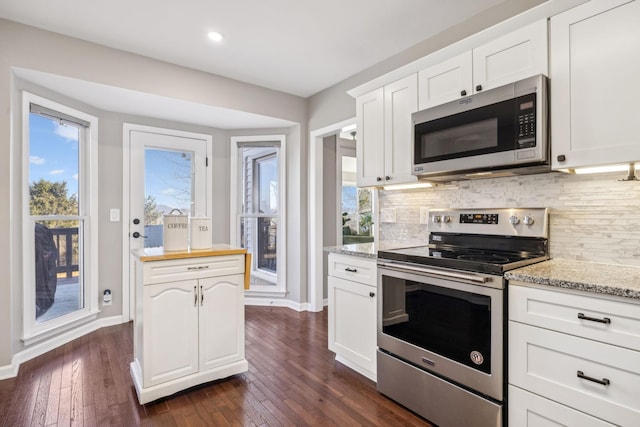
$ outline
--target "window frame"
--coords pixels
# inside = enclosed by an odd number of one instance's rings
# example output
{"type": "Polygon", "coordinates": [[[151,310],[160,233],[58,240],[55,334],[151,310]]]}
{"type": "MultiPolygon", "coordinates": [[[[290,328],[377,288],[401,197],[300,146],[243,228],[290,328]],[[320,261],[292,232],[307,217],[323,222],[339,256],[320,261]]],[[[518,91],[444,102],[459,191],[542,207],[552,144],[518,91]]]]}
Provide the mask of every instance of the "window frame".
{"type": "MultiPolygon", "coordinates": [[[[273,276],[277,279],[275,285],[252,285],[245,294],[266,297],[283,297],[287,292],[286,269],[287,271],[286,252],[287,235],[286,230],[286,142],[285,135],[262,135],[260,136],[247,136],[231,137],[230,175],[230,218],[231,222],[230,241],[232,246],[239,246],[241,242],[240,235],[240,223],[243,218],[257,218],[261,216],[278,216],[278,224],[277,273],[273,276]],[[278,215],[268,214],[263,215],[252,213],[243,213],[242,202],[243,187],[241,166],[242,162],[242,148],[247,146],[264,147],[277,147],[278,171],[279,188],[278,215]]],[[[257,276],[264,275],[267,279],[272,273],[256,269],[257,261],[255,255],[252,260],[252,273],[257,276]]],[[[255,157],[263,157],[264,153],[255,157]]]]}
{"type": "Polygon", "coordinates": [[[98,237],[98,118],[89,114],[28,92],[22,91],[22,193],[23,255],[22,259],[23,269],[23,330],[22,341],[27,345],[43,340],[95,319],[99,313],[98,296],[99,286],[98,237]],[[41,219],[65,219],[67,216],[32,216],[29,207],[30,109],[31,104],[39,105],[67,117],[76,118],[89,125],[79,128],[81,134],[78,146],[78,172],[79,176],[78,187],[79,210],[77,220],[84,222],[80,237],[83,241],[83,247],[79,256],[83,271],[83,309],[40,323],[36,322],[35,309],[35,260],[34,221],[41,219]]]}

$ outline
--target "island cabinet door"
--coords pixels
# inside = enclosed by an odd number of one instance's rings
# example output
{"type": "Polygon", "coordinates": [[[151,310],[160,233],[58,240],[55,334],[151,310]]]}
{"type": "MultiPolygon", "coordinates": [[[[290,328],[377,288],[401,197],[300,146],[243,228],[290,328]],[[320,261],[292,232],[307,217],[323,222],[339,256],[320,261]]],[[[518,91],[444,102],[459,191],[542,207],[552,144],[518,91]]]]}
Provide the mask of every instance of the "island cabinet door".
{"type": "Polygon", "coordinates": [[[143,379],[144,387],[150,387],[177,378],[192,374],[198,371],[198,280],[188,280],[161,284],[145,285],[143,292],[143,310],[145,318],[143,324],[143,379]]]}
{"type": "Polygon", "coordinates": [[[244,278],[242,274],[208,278],[199,280],[199,289],[200,295],[199,312],[200,372],[238,361],[244,359],[244,278]]]}

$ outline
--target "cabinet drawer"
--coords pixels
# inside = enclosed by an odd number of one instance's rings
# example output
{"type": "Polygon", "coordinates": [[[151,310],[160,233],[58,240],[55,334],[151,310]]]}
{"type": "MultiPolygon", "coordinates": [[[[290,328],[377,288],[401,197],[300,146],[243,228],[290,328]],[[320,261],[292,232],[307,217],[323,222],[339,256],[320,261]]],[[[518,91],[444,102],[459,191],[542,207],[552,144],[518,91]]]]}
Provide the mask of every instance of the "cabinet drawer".
{"type": "Polygon", "coordinates": [[[180,280],[195,279],[201,278],[221,276],[244,273],[244,255],[226,255],[211,257],[156,261],[148,261],[143,263],[144,273],[144,285],[180,280]]]}
{"type": "Polygon", "coordinates": [[[578,410],[619,425],[630,426],[640,426],[640,352],[634,351],[510,321],[509,326],[509,383],[521,387],[578,410]],[[607,385],[595,382],[595,380],[607,382],[607,385]],[[580,373],[592,379],[579,377],[580,373]]]}
{"type": "Polygon", "coordinates": [[[569,426],[592,427],[613,427],[613,424],[608,423],[588,415],[521,389],[510,385],[508,390],[509,398],[509,408],[508,413],[509,425],[513,426],[530,427],[548,427],[569,426]]]}
{"type": "Polygon", "coordinates": [[[377,288],[377,278],[376,276],[377,268],[375,260],[370,260],[359,257],[336,254],[331,253],[329,256],[328,275],[357,282],[377,288]]]}
{"type": "Polygon", "coordinates": [[[640,304],[609,300],[590,296],[519,286],[509,286],[509,319],[524,323],[624,347],[640,351],[640,304]]]}

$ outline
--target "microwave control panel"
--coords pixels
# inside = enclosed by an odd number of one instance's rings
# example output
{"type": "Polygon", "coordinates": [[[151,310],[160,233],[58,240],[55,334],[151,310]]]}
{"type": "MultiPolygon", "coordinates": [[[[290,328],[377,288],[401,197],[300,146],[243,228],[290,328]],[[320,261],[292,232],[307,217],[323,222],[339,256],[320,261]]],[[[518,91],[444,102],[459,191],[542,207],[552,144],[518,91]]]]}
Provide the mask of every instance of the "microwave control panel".
{"type": "Polygon", "coordinates": [[[518,111],[517,120],[518,120],[517,127],[518,131],[517,140],[517,148],[520,149],[534,147],[536,146],[536,111],[535,94],[531,94],[516,99],[518,111]]]}

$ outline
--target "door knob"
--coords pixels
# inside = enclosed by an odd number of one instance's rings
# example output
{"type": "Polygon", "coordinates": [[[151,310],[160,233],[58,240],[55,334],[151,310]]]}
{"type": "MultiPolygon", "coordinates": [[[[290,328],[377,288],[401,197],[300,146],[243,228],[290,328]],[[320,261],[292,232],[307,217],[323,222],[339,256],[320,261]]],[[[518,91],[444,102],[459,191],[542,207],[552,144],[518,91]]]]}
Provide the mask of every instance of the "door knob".
{"type": "Polygon", "coordinates": [[[138,232],[137,231],[132,233],[132,237],[137,239],[138,238],[142,237],[143,238],[147,238],[147,236],[142,235],[138,232]]]}

